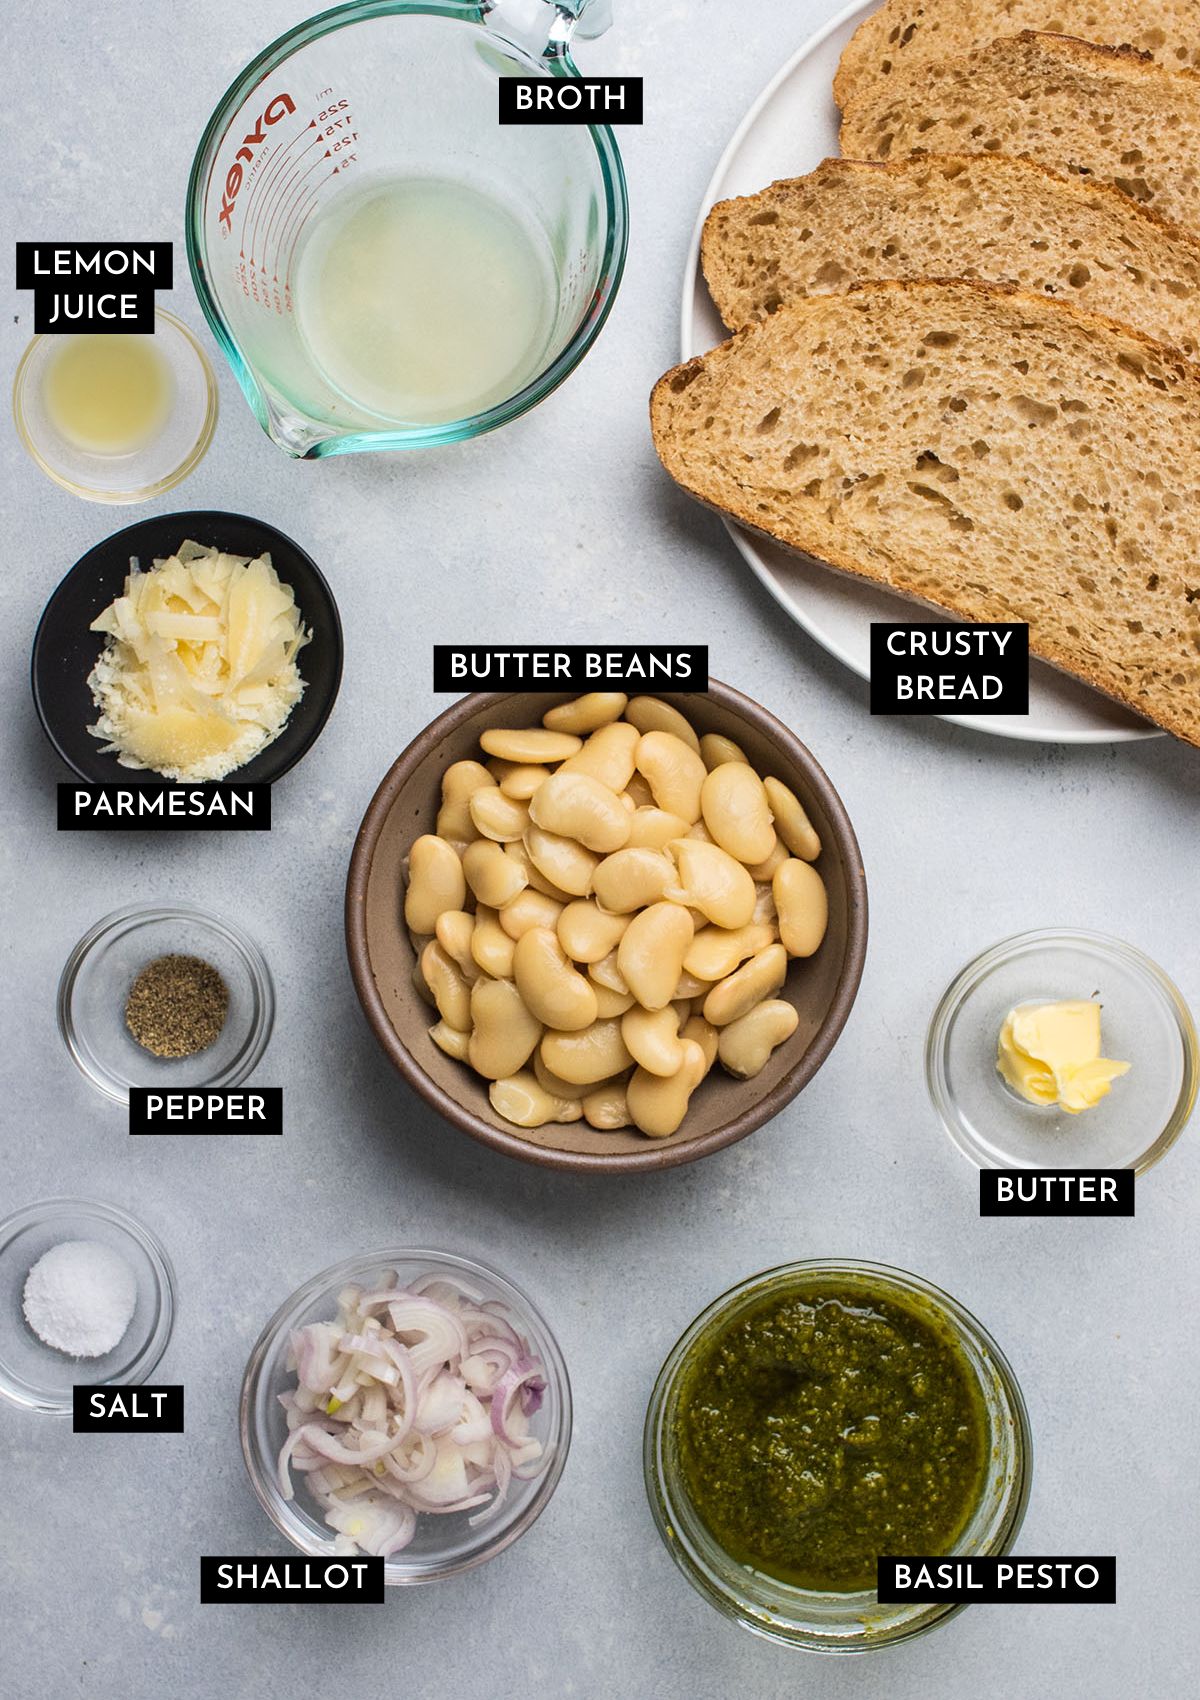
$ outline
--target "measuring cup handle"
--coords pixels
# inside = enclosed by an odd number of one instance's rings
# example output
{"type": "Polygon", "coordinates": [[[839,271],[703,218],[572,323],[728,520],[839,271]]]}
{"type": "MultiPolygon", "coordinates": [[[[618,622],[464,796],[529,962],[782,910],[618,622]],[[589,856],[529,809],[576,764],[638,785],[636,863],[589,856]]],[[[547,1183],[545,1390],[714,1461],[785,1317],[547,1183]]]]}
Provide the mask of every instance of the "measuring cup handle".
{"type": "Polygon", "coordinates": [[[598,38],[611,27],[613,21],[612,0],[559,0],[558,9],[572,15],[575,21],[574,32],[581,39],[588,40],[598,38]]]}
{"type": "Polygon", "coordinates": [[[603,34],[612,24],[612,0],[480,0],[485,17],[495,17],[503,32],[519,43],[536,58],[559,59],[566,55],[573,38],[593,39],[603,34]]]}

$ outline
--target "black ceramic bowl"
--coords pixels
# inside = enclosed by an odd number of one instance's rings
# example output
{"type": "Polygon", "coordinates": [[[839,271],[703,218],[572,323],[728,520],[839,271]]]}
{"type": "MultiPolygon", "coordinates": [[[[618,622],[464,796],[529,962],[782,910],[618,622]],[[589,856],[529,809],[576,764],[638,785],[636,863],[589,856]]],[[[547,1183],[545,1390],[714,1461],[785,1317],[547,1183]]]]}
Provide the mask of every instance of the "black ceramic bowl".
{"type": "Polygon", "coordinates": [[[63,761],[83,781],[134,783],[159,776],[122,766],[87,729],[98,717],[87,680],[106,638],[90,630],[91,623],[122,590],[132,556],[147,570],[155,558],[172,555],[186,538],[239,555],[256,556],[267,551],[281,580],[292,587],[301,616],[313,636],[298,658],[306,689],[280,736],[258,755],[228,777],[239,782],[274,782],[299,762],[319,736],[336,700],[341,678],[343,651],[340,617],[330,589],[317,564],[296,543],[267,523],[246,516],[218,511],[190,511],[141,520],[95,545],[71,568],[52,595],[39,622],[32,653],[32,686],[35,706],[44,731],[63,761]]]}

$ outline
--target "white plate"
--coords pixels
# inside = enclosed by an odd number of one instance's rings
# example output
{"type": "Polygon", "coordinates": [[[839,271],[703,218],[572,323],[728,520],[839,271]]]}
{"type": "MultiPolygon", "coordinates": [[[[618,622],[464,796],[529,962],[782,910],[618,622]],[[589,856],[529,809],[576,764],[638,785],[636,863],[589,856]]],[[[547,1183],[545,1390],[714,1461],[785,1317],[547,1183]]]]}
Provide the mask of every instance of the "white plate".
{"type": "MultiPolygon", "coordinates": [[[[832,80],[843,48],[861,19],[874,8],[877,0],[857,0],[796,51],[751,107],[728,146],[709,185],[693,237],[685,276],[681,323],[682,358],[686,360],[715,346],[727,336],[705,286],[699,262],[700,237],[705,216],[716,200],[755,192],[775,179],[804,174],[838,151],[838,117],[832,94],[832,80]]],[[[745,560],[784,609],[828,650],[863,678],[869,677],[869,629],[872,621],[912,618],[912,602],[803,560],[727,521],[729,532],[745,560]]],[[[1034,660],[1031,666],[1028,716],[945,716],[955,723],[992,734],[1043,742],[1103,744],[1161,736],[1144,722],[1083,685],[1034,660]]]]}

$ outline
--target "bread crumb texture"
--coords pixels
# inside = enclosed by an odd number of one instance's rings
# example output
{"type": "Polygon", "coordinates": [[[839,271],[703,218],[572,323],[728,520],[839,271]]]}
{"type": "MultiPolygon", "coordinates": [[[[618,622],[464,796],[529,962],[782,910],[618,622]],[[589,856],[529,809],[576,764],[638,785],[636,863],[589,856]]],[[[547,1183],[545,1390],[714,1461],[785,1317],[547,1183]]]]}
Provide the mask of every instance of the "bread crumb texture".
{"type": "Polygon", "coordinates": [[[1140,208],[1110,186],[1079,178],[1065,179],[1032,162],[993,155],[912,157],[885,164],[829,159],[807,176],[774,184],[757,195],[717,203],[706,221],[701,249],[705,275],[723,320],[732,330],[765,316],[795,295],[841,293],[861,281],[931,277],[966,277],[1018,286],[1121,321],[1196,358],[1200,352],[1200,240],[1140,208]]]}
{"type": "Polygon", "coordinates": [[[1190,70],[1170,71],[1128,49],[1099,46],[1062,36],[1028,32],[996,40],[964,56],[923,63],[871,86],[847,105],[840,135],[841,154],[851,158],[887,160],[913,153],[991,153],[1030,157],[1062,173],[1095,178],[1112,184],[1136,202],[1188,227],[1200,227],[1200,75],[1190,70]]]}
{"type": "Polygon", "coordinates": [[[1097,43],[1131,47],[1173,70],[1200,65],[1200,4],[1195,0],[1159,0],[1152,6],[1144,0],[888,0],[861,23],[844,50],[835,81],[835,95],[841,108],[870,86],[928,61],[963,54],[1000,36],[1029,30],[1067,34],[1097,43]]]}

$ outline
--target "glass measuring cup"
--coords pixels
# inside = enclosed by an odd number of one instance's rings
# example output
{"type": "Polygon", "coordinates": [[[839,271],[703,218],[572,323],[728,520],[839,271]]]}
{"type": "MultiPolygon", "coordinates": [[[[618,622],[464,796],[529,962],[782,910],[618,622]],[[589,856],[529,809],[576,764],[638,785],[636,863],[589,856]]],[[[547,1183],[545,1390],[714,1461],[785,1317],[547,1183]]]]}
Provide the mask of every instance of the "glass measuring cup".
{"type": "MultiPolygon", "coordinates": [[[[199,145],[189,180],[186,225],[189,262],[200,303],[260,424],[279,446],[296,457],[429,446],[476,436],[516,418],[550,393],[586,354],[608,315],[620,280],[627,243],[628,210],[624,175],[615,138],[607,126],[499,125],[498,79],[516,75],[575,76],[569,50],[573,33],[600,34],[610,19],[606,0],[355,0],[308,20],[267,47],[237,78],[214,112],[199,145]],[[465,417],[432,423],[389,416],[340,389],[314,357],[295,312],[297,268],[307,240],[342,198],[389,175],[409,181],[452,178],[512,207],[537,234],[554,274],[554,292],[537,372],[500,399],[465,417]]],[[[489,278],[478,279],[478,312],[488,312],[489,278]]]]}

